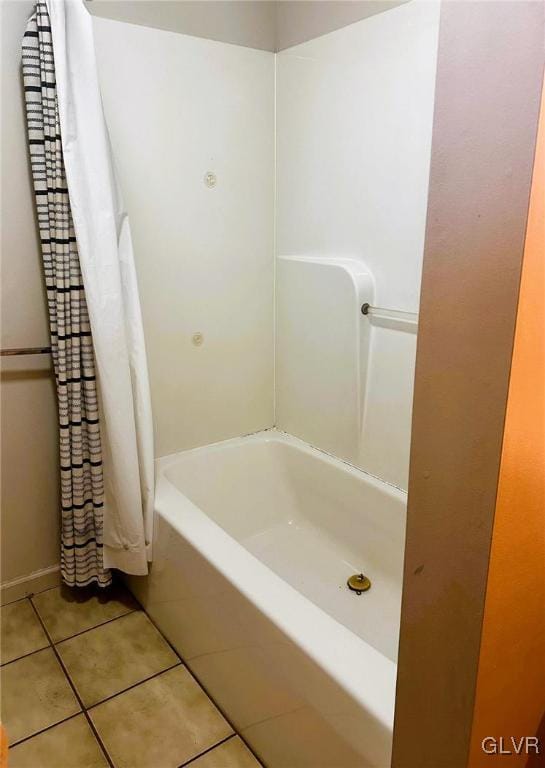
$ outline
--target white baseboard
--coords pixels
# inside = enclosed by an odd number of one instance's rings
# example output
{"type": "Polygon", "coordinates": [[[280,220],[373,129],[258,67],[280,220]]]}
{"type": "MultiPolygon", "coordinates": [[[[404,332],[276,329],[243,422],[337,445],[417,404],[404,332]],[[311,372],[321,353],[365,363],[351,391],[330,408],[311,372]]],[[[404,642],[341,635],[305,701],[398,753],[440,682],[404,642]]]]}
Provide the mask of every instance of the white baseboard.
{"type": "Polygon", "coordinates": [[[57,586],[61,583],[60,565],[56,565],[32,573],[26,576],[18,578],[0,585],[0,605],[4,605],[32,594],[57,586]]]}

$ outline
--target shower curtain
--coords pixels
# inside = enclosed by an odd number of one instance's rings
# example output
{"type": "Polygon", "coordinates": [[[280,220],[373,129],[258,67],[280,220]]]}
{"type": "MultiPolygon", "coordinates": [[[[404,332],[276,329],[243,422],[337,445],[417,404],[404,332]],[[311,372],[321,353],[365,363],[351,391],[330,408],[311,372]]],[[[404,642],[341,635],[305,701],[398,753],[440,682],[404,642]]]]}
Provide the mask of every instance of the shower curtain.
{"type": "Polygon", "coordinates": [[[101,102],[90,17],[81,0],[39,0],[23,39],[23,78],[27,117],[28,140],[50,320],[51,342],[58,397],[59,419],[62,529],[61,568],[63,579],[69,585],[83,586],[95,582],[104,587],[111,581],[111,567],[133,574],[146,574],[151,552],[153,497],[153,434],[146,355],[129,224],[118,187],[101,102]]]}

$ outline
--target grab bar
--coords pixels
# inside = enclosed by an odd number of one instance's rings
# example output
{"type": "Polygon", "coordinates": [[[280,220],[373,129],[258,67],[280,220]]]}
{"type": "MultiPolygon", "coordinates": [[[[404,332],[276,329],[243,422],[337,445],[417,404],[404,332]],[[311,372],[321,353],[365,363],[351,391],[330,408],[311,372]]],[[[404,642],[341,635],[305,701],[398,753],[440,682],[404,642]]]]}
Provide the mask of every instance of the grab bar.
{"type": "Polygon", "coordinates": [[[407,329],[416,330],[418,323],[418,313],[390,309],[373,306],[366,302],[361,305],[361,313],[366,316],[371,316],[380,324],[393,327],[406,327],[407,329]]]}
{"type": "Polygon", "coordinates": [[[0,356],[8,356],[31,355],[38,355],[47,354],[51,353],[51,347],[28,347],[24,348],[0,349],[0,356]]]}

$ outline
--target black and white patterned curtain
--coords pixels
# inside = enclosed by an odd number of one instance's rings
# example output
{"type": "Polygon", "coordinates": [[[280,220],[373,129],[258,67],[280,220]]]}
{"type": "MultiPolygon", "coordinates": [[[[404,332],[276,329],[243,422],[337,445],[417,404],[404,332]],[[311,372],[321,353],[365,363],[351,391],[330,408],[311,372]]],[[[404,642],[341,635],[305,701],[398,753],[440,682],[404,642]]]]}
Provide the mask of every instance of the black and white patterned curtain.
{"type": "Polygon", "coordinates": [[[94,582],[104,587],[111,582],[111,572],[103,567],[102,549],[104,493],[101,442],[93,345],[66,180],[61,140],[50,20],[46,4],[41,1],[28,23],[23,41],[22,58],[29,147],[49,312],[52,353],[57,387],[59,419],[62,522],[61,569],[64,582],[71,586],[84,586],[94,582]]]}

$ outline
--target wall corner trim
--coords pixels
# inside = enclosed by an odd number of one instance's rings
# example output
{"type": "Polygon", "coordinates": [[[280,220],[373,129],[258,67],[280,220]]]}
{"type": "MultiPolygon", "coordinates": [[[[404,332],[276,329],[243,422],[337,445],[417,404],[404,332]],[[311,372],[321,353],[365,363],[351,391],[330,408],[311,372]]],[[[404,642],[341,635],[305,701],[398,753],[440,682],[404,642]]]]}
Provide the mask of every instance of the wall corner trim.
{"type": "Polygon", "coordinates": [[[464,768],[468,760],[493,521],[494,517],[539,108],[544,56],[544,5],[538,2],[442,2],[435,107],[414,400],[404,580],[392,766],[396,768],[464,768]]]}

